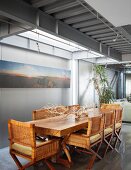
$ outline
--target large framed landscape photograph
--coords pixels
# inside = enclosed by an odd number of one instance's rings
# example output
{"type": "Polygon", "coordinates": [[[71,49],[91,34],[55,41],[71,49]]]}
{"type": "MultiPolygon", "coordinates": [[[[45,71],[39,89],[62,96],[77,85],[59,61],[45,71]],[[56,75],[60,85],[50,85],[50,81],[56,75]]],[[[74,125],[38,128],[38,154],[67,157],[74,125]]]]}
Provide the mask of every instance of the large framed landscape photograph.
{"type": "Polygon", "coordinates": [[[33,65],[20,63],[13,62],[0,60],[0,88],[70,88],[70,79],[71,71],[69,70],[60,69],[42,66],[33,65]]]}

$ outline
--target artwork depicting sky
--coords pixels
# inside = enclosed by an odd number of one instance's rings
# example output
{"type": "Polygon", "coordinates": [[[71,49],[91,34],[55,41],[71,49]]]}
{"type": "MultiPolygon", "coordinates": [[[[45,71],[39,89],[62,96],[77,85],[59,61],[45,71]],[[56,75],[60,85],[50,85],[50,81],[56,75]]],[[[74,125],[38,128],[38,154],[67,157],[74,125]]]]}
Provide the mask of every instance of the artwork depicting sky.
{"type": "Polygon", "coordinates": [[[1,60],[0,63],[0,88],[70,88],[70,79],[71,71],[69,70],[59,69],[41,66],[32,65],[28,64],[19,63],[6,61],[1,60]]]}

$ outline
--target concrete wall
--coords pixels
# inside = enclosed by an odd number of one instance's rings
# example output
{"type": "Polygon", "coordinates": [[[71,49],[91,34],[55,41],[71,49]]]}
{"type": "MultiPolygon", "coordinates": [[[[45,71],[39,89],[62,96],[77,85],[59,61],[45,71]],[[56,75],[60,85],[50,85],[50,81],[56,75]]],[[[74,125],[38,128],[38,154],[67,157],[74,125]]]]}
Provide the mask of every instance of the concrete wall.
{"type": "MultiPolygon", "coordinates": [[[[6,88],[8,89],[1,88],[0,91],[0,148],[7,146],[8,144],[7,122],[10,118],[23,121],[27,121],[32,119],[32,110],[40,108],[47,105],[48,103],[55,104],[60,104],[67,105],[71,104],[72,100],[71,95],[71,88],[49,88],[51,89],[45,88],[19,88],[21,89],[16,88],[12,89],[13,88],[6,88]]],[[[43,66],[59,68],[66,69],[70,69],[70,61],[65,59],[60,58],[49,55],[43,54],[39,54],[36,52],[31,51],[20,48],[13,47],[6,45],[0,45],[0,60],[4,60],[18,62],[22,63],[38,65],[43,66]]]]}

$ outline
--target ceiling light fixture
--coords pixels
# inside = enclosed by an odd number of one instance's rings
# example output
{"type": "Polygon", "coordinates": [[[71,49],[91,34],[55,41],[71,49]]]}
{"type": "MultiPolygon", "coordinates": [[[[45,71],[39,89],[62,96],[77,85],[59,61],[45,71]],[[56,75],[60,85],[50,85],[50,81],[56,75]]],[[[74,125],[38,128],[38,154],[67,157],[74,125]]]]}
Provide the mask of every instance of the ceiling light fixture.
{"type": "Polygon", "coordinates": [[[113,42],[116,42],[118,40],[119,34],[117,34],[115,39],[113,39],[113,42]]]}

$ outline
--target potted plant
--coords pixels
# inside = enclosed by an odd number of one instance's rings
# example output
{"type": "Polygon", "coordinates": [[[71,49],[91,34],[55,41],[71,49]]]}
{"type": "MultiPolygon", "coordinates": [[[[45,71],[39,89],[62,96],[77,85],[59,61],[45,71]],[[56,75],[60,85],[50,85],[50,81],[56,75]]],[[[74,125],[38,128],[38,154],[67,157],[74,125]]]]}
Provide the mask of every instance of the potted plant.
{"type": "Polygon", "coordinates": [[[95,74],[93,79],[94,85],[99,97],[99,101],[100,105],[103,103],[111,103],[109,102],[113,101],[114,97],[114,94],[111,87],[110,86],[108,81],[105,67],[101,65],[95,65],[94,68],[94,72],[95,74]]]}

